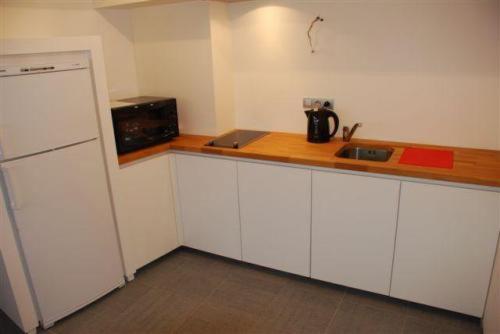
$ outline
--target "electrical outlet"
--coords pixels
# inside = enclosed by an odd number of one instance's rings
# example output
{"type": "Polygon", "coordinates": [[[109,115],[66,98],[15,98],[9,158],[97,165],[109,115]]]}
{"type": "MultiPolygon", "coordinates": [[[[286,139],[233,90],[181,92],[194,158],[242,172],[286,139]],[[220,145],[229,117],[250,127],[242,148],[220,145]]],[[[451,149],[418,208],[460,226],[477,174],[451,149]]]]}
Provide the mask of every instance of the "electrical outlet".
{"type": "Polygon", "coordinates": [[[308,109],[313,109],[325,106],[325,102],[326,103],[328,108],[330,109],[334,109],[334,99],[328,98],[315,98],[305,97],[307,98],[303,98],[303,108],[308,109]]]}

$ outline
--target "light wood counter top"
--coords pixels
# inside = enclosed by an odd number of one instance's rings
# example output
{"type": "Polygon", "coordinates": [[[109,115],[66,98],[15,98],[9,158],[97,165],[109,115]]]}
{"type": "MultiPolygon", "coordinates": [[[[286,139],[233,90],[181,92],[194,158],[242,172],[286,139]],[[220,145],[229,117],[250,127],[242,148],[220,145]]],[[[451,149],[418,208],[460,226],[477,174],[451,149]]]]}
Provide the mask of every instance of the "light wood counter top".
{"type": "Polygon", "coordinates": [[[380,146],[388,146],[394,148],[394,152],[388,162],[378,162],[346,159],[334,156],[345,144],[339,137],[329,143],[321,144],[308,143],[305,135],[273,132],[268,135],[240,149],[232,149],[208,147],[203,145],[215,137],[191,135],[181,135],[170,142],[119,156],[120,165],[144,158],[170,150],[193,152],[227,156],[280,162],[374,173],[436,180],[472,184],[496,187],[500,187],[500,151],[437,146],[357,139],[353,139],[350,143],[380,146]],[[406,147],[414,147],[452,150],[454,154],[454,169],[431,168],[400,164],[398,163],[403,151],[406,147]]]}

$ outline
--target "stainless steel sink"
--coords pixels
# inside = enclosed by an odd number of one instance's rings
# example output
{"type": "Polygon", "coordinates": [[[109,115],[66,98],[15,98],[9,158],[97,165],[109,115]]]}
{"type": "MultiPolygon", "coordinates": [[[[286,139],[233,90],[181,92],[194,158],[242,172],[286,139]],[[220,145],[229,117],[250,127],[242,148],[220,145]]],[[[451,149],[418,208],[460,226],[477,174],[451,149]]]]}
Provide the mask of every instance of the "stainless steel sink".
{"type": "Polygon", "coordinates": [[[388,147],[370,146],[349,144],[345,146],[336,153],[336,156],[342,158],[358,160],[365,160],[372,161],[385,162],[389,160],[395,149],[388,147]]]}

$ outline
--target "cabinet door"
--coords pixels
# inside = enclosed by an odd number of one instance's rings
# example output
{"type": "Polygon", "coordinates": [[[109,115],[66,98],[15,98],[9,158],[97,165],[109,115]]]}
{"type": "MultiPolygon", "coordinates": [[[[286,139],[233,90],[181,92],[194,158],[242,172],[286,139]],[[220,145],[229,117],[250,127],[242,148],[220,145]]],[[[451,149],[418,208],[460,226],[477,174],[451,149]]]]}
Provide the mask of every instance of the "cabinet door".
{"type": "Polygon", "coordinates": [[[310,276],[310,254],[311,172],[303,169],[239,162],[238,167],[238,176],[242,241],[242,252],[243,260],[252,263],[305,276],[310,276]]]}
{"type": "Polygon", "coordinates": [[[351,175],[322,172],[313,172],[312,237],[312,264],[311,273],[313,278],[383,294],[389,294],[393,256],[400,182],[393,180],[351,175]]]}
{"type": "Polygon", "coordinates": [[[499,193],[407,182],[403,182],[402,188],[391,296],[480,317],[482,316],[499,232],[499,193]]]}
{"type": "Polygon", "coordinates": [[[170,161],[171,155],[163,155],[122,168],[116,177],[120,181],[115,183],[115,204],[118,221],[127,276],[131,276],[137,269],[169,252],[178,247],[177,233],[172,185],[170,174],[170,161]]]}
{"type": "Polygon", "coordinates": [[[184,245],[197,249],[236,259],[241,259],[241,246],[238,201],[237,178],[237,169],[235,161],[187,155],[176,154],[176,167],[178,183],[178,189],[184,240],[184,245]]]}

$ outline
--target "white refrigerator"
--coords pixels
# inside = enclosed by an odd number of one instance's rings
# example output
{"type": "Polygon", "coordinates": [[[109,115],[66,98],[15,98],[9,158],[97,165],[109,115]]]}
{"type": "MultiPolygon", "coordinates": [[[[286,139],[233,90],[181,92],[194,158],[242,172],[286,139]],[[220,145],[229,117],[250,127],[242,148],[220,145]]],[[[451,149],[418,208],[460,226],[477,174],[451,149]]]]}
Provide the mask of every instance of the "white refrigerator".
{"type": "Polygon", "coordinates": [[[48,328],[55,322],[124,284],[123,271],[99,135],[92,79],[87,58],[81,56],[63,63],[28,64],[0,66],[0,153],[1,187],[8,202],[9,211],[17,234],[39,317],[43,327],[48,328]]]}

